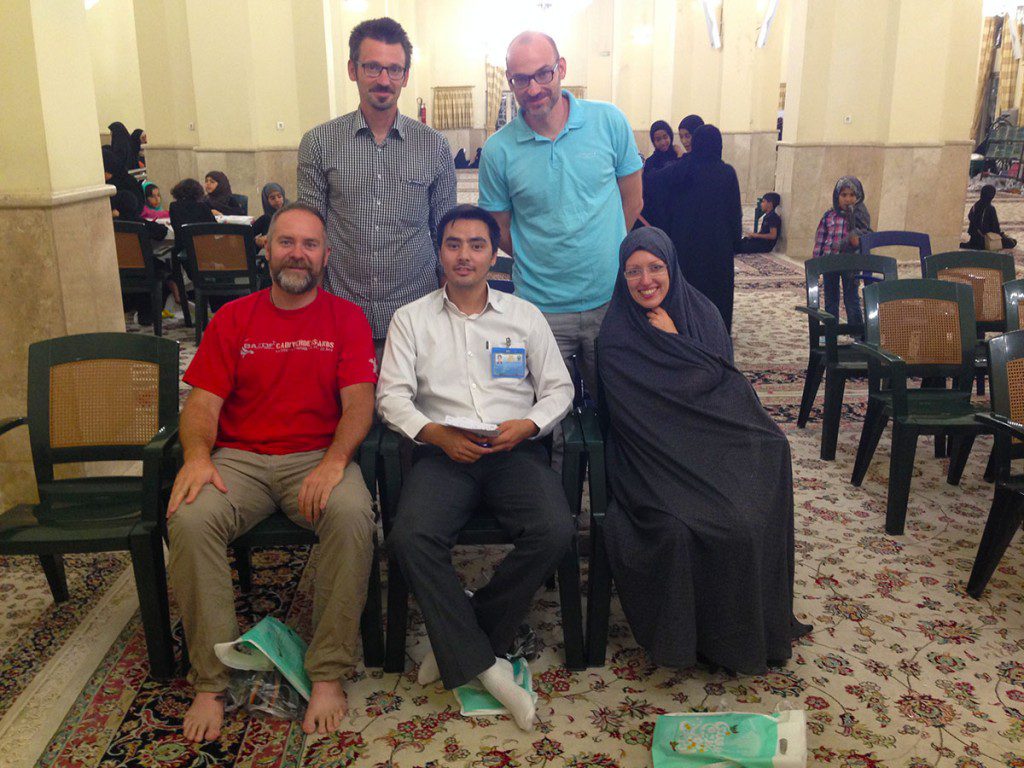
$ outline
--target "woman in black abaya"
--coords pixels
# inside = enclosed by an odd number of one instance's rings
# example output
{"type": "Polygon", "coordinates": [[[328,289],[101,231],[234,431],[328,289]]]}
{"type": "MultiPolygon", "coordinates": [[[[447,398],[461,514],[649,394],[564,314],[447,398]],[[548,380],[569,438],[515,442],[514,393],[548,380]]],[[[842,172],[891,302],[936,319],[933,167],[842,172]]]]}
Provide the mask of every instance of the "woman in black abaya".
{"type": "Polygon", "coordinates": [[[625,614],[637,640],[660,666],[690,667],[700,658],[741,674],[762,674],[770,663],[782,663],[791,656],[791,642],[811,629],[793,616],[794,518],[790,448],[785,436],[763,409],[751,385],[732,363],[732,344],[717,309],[683,279],[668,235],[654,227],[630,232],[620,248],[621,269],[599,337],[599,364],[610,421],[607,464],[612,494],[606,520],[608,557],[625,614]]]}
{"type": "Polygon", "coordinates": [[[663,228],[669,234],[677,252],[683,275],[688,283],[710,299],[718,309],[730,334],[732,326],[734,279],[734,255],[742,235],[742,213],[738,181],[734,168],[722,161],[722,135],[714,125],[704,125],[695,130],[691,150],[685,160],[665,170],[667,190],[663,228]]]}

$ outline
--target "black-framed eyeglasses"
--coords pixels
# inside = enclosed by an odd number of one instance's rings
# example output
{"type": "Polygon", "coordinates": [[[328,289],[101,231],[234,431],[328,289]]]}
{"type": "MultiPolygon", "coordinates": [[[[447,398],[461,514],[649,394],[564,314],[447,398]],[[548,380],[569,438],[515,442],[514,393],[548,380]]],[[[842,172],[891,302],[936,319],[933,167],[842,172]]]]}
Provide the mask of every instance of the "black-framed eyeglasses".
{"type": "Polygon", "coordinates": [[[359,65],[365,75],[371,78],[378,78],[382,71],[386,71],[390,80],[397,81],[402,79],[407,71],[407,68],[399,65],[391,65],[386,67],[376,62],[361,62],[359,65]]]}
{"type": "Polygon", "coordinates": [[[531,75],[523,74],[516,74],[508,77],[508,81],[513,88],[522,89],[529,87],[531,81],[535,81],[540,85],[545,85],[551,83],[554,77],[558,63],[557,61],[553,65],[541,68],[531,75]]]}

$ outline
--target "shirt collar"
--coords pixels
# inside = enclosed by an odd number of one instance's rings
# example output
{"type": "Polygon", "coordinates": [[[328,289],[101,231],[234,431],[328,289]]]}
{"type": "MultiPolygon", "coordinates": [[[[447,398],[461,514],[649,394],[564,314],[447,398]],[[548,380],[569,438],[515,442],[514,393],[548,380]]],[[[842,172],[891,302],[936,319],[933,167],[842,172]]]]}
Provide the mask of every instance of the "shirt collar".
{"type": "MultiPolygon", "coordinates": [[[[563,89],[560,93],[568,99],[569,112],[566,124],[559,136],[570,130],[582,127],[585,122],[585,116],[576,98],[567,90],[563,89]]],[[[546,141],[546,139],[535,132],[526,122],[523,111],[521,107],[515,123],[517,131],[516,138],[518,142],[533,140],[546,141]]]]}
{"type": "MultiPolygon", "coordinates": [[[[504,313],[506,302],[506,294],[493,288],[488,283],[487,290],[487,299],[484,310],[480,315],[487,311],[488,308],[500,313],[504,313]]],[[[438,314],[449,305],[455,312],[462,313],[448,297],[447,288],[443,287],[438,292],[436,307],[438,314]]]]}
{"type": "MultiPolygon", "coordinates": [[[[358,106],[355,111],[352,126],[352,137],[356,136],[359,132],[364,130],[369,131],[369,127],[361,110],[358,106]]],[[[390,130],[388,135],[390,136],[392,132],[397,133],[398,137],[404,140],[407,123],[409,119],[400,112],[398,112],[394,124],[390,130]]]]}

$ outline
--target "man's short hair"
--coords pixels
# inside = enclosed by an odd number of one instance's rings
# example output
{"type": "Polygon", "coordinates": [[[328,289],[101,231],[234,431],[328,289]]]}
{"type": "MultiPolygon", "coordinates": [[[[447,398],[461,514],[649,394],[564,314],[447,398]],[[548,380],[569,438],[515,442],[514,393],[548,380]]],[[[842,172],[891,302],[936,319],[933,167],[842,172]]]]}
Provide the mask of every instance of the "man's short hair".
{"type": "Polygon", "coordinates": [[[315,216],[320,222],[324,230],[325,236],[325,240],[324,244],[326,248],[326,222],[322,214],[314,207],[302,201],[295,201],[286,204],[275,212],[270,221],[267,235],[268,241],[272,240],[274,230],[276,222],[280,216],[291,211],[301,210],[309,213],[315,216]]]}
{"type": "Polygon", "coordinates": [[[350,60],[354,62],[358,61],[360,47],[363,40],[370,39],[387,44],[401,44],[405,54],[405,65],[407,69],[410,67],[413,48],[410,39],[402,26],[396,21],[387,16],[362,22],[352,29],[349,39],[350,60]]]}
{"type": "Polygon", "coordinates": [[[764,194],[763,199],[772,204],[773,208],[778,207],[781,203],[781,197],[778,193],[772,192],[764,194]]]}
{"type": "Polygon", "coordinates": [[[442,248],[447,226],[455,221],[466,220],[474,220],[483,222],[487,227],[493,252],[497,253],[500,243],[500,227],[494,216],[489,212],[477,206],[468,204],[460,204],[451,209],[443,216],[438,225],[437,234],[438,249],[442,248]]]}
{"type": "Polygon", "coordinates": [[[520,42],[531,40],[538,37],[544,39],[549,43],[555,54],[556,61],[561,58],[558,50],[557,45],[552,37],[546,33],[534,31],[527,31],[517,35],[510,43],[506,52],[506,63],[508,58],[508,53],[512,47],[520,42]]]}

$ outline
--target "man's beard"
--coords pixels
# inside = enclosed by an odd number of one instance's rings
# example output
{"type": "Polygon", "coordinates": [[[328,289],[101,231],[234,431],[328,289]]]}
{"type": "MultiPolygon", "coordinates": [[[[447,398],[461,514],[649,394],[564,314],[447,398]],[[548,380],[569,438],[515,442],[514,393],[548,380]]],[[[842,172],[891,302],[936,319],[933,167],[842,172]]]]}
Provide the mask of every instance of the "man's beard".
{"type": "Polygon", "coordinates": [[[321,274],[301,263],[286,263],[276,270],[271,270],[271,276],[274,283],[287,293],[294,295],[301,295],[311,290],[319,284],[321,274]],[[306,271],[300,272],[290,271],[288,267],[296,267],[306,271]]]}

